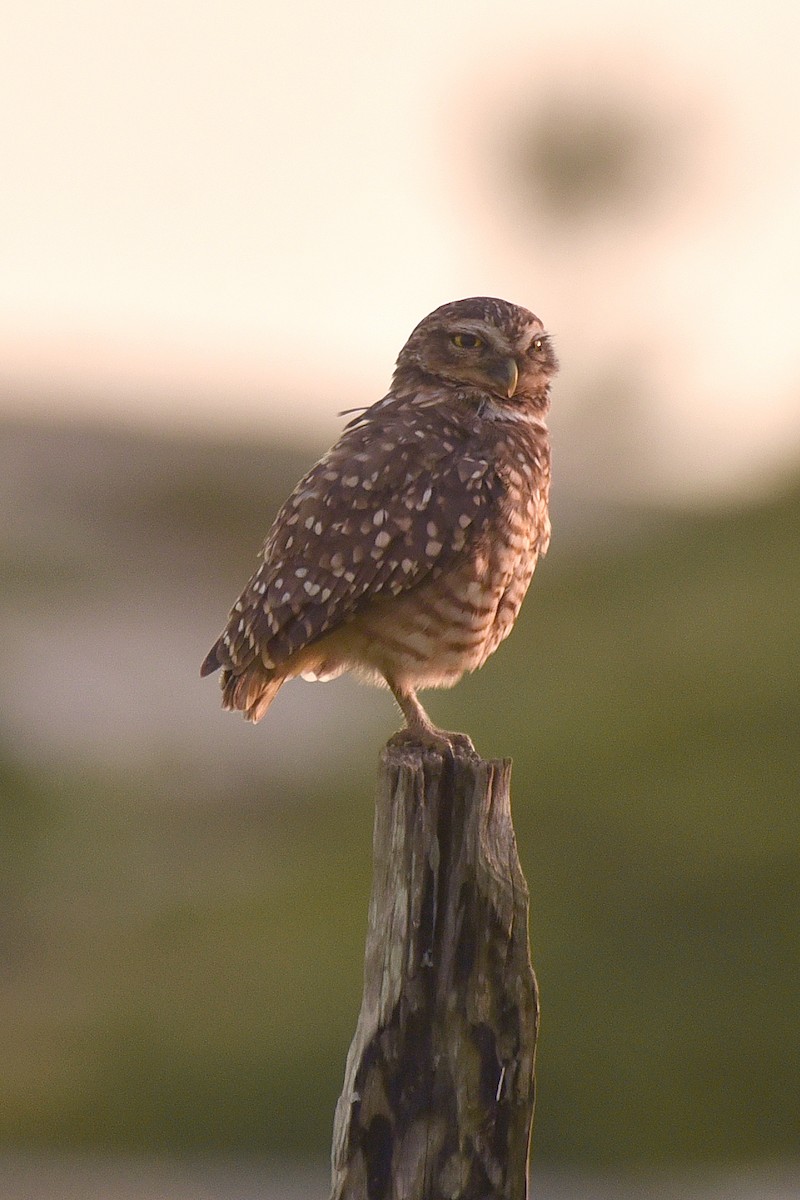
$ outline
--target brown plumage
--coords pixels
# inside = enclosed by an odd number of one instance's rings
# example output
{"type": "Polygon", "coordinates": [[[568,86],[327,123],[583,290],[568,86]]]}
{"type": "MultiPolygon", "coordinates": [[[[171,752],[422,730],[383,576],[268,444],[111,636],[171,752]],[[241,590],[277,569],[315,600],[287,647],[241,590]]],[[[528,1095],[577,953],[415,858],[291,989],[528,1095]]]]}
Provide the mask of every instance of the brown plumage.
{"type": "Polygon", "coordinates": [[[512,628],[538,558],[549,546],[550,445],[544,419],[557,362],[541,321],[526,309],[493,298],[472,298],[440,306],[416,327],[399,355],[390,393],[349,423],[333,448],[304,476],[278,514],[262,551],[262,562],[234,606],[228,624],[201,667],[202,676],[222,668],[223,706],[259,721],[284,681],[299,675],[327,680],[347,670],[392,689],[413,737],[438,744],[454,737],[434,728],[415,695],[418,688],[453,685],[465,672],[480,667],[512,628]]]}

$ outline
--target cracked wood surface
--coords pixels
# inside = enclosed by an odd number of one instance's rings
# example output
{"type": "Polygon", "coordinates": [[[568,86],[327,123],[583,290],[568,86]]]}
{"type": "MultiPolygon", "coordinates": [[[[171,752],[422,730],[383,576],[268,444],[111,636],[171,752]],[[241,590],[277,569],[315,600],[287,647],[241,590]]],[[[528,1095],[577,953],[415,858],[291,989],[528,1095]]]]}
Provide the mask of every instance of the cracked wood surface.
{"type": "Polygon", "coordinates": [[[331,1200],[525,1200],[533,1104],[538,1002],[528,943],[528,890],[519,862],[510,811],[510,761],[485,761],[459,748],[451,755],[389,744],[381,755],[374,835],[374,872],[366,946],[363,1001],[334,1121],[331,1200]]]}

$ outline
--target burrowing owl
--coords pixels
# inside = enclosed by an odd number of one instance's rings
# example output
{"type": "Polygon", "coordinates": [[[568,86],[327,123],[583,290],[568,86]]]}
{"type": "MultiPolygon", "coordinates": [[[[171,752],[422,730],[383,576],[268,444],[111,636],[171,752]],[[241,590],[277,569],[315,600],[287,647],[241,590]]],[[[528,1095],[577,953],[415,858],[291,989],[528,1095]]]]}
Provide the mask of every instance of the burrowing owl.
{"type": "Polygon", "coordinates": [[[202,665],[202,676],[222,668],[223,706],[258,722],[285,681],[298,676],[327,680],[347,671],[391,689],[405,717],[410,736],[438,745],[454,737],[434,728],[416,695],[417,688],[452,686],[466,672],[480,667],[512,628],[539,556],[547,551],[550,534],[548,504],[550,453],[545,417],[557,361],[541,321],[529,311],[499,299],[480,297],[444,304],[419,323],[400,352],[389,394],[349,422],[335,446],[304,476],[278,514],[263,548],[260,565],[233,608],[226,628],[202,665]]]}

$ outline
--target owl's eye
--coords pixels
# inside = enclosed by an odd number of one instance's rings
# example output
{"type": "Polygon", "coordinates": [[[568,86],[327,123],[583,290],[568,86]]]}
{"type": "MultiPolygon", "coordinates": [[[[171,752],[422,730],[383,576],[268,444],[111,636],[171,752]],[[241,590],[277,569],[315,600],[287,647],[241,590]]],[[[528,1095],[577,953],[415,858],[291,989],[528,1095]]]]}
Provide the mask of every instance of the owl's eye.
{"type": "Polygon", "coordinates": [[[533,342],[533,348],[536,352],[540,352],[543,348],[544,342],[542,338],[536,338],[533,342]]]}
{"type": "Polygon", "coordinates": [[[469,333],[457,333],[451,336],[451,342],[457,347],[461,349],[477,349],[483,346],[483,341],[479,336],[469,333]]]}

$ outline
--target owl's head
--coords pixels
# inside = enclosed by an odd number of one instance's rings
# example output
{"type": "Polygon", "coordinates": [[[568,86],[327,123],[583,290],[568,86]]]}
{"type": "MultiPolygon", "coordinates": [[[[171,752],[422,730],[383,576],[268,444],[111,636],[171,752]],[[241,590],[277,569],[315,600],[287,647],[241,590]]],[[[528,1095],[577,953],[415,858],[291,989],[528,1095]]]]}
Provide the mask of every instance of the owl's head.
{"type": "Polygon", "coordinates": [[[540,408],[546,402],[549,382],[558,369],[557,360],[542,322],[528,310],[497,298],[475,297],[446,304],[436,309],[417,325],[399,355],[394,378],[394,390],[398,392],[419,387],[419,375],[489,394],[499,404],[515,409],[526,402],[540,408]]]}

